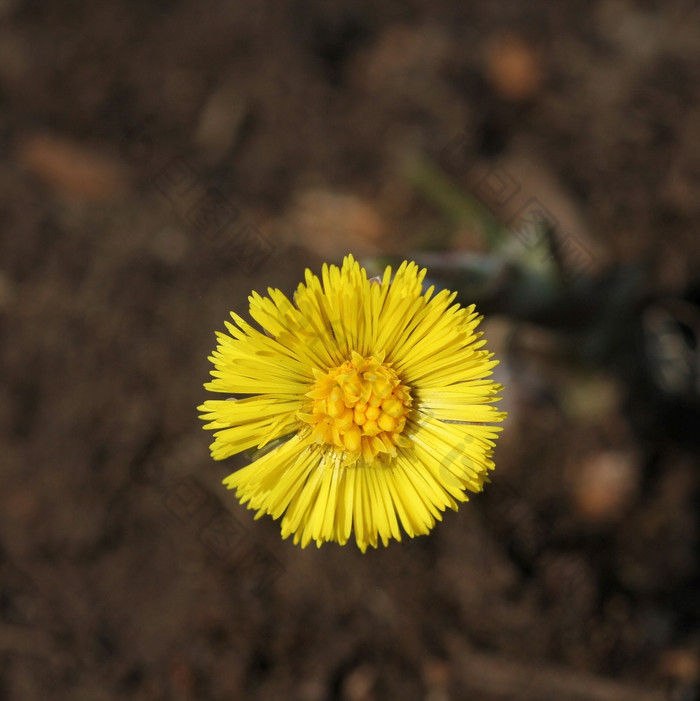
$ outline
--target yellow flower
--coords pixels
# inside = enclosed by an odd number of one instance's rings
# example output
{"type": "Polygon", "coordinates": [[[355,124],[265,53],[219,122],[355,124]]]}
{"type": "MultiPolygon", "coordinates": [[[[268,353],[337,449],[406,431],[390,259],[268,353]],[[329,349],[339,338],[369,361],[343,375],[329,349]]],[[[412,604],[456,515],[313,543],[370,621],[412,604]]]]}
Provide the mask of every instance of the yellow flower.
{"type": "Polygon", "coordinates": [[[249,397],[206,401],[200,408],[206,429],[216,430],[211,453],[216,461],[248,449],[269,449],[251,463],[223,480],[249,508],[281,520],[282,537],[294,534],[294,543],[335,541],[344,545],[353,533],[360,550],[401,537],[400,525],[410,537],[428,533],[447,506],[454,509],[467,498],[466,491],[480,492],[493,465],[491,458],[498,428],[488,425],[506,417],[493,406],[502,387],[488,379],[495,364],[475,329],[481,319],[474,310],[453,303],[457,293],[421,291],[426,271],[405,261],[394,274],[387,267],[381,279],[371,279],[350,255],[341,267],[323,265],[322,281],[308,269],[291,302],[279,289],[269,289],[267,298],[253,292],[249,299],[251,316],[263,329],[263,333],[232,312],[233,324],[225,322],[230,335],[217,332],[218,346],[210,358],[215,368],[207,390],[249,397]]]}

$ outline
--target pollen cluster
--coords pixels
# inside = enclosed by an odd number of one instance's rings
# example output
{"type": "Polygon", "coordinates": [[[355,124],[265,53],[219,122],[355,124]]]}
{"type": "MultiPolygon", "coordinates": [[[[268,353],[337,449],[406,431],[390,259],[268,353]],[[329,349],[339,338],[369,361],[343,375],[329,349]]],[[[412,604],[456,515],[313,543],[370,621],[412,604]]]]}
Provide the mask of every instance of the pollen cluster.
{"type": "Polygon", "coordinates": [[[296,414],[300,420],[310,425],[312,440],[319,445],[332,445],[345,452],[345,464],[352,464],[362,456],[367,462],[381,455],[395,456],[412,402],[408,387],[403,385],[390,363],[383,363],[383,357],[370,356],[366,358],[353,351],[351,359],[325,373],[315,370],[316,381],[311,391],[306,394],[310,401],[309,410],[296,414]]]}

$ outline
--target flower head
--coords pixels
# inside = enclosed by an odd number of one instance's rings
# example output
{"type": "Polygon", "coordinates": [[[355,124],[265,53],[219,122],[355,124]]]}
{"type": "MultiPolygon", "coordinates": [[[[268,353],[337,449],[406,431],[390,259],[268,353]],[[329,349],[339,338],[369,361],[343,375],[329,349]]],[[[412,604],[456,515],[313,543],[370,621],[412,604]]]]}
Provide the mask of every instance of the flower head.
{"type": "Polygon", "coordinates": [[[393,538],[401,540],[401,527],[410,536],[428,533],[447,506],[454,509],[467,498],[467,491],[480,492],[487,477],[498,427],[489,425],[506,417],[493,406],[501,386],[488,379],[495,362],[475,329],[481,320],[472,306],[465,308],[453,303],[457,293],[421,289],[426,271],[405,261],[393,275],[388,267],[380,280],[370,278],[350,255],[340,267],[324,265],[321,279],[307,271],[291,302],[280,290],[268,289],[268,296],[250,295],[250,314],[263,331],[259,331],[232,312],[233,323],[226,322],[228,333],[217,333],[218,345],[210,358],[215,368],[206,389],[241,397],[227,400],[208,400],[200,407],[206,428],[216,430],[211,456],[218,460],[252,448],[269,450],[224,481],[248,507],[281,520],[282,535],[305,547],[310,541],[346,543],[352,534],[361,550],[393,538]]]}

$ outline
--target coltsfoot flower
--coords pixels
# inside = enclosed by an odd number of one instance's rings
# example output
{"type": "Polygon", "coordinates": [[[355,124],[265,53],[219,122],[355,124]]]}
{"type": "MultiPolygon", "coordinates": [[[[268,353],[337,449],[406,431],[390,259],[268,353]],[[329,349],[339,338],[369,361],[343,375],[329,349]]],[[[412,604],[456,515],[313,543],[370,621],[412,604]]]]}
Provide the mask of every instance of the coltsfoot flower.
{"type": "Polygon", "coordinates": [[[499,427],[489,425],[506,417],[493,406],[502,387],[488,378],[496,364],[476,329],[481,319],[473,308],[453,303],[457,293],[421,289],[426,272],[409,261],[373,280],[350,255],[340,267],[323,265],[321,280],[308,269],[291,302],[280,290],[269,289],[267,298],[253,292],[249,299],[251,316],[263,330],[259,331],[233,312],[226,333],[217,333],[218,346],[211,356],[213,380],[204,385],[209,390],[237,396],[226,400],[207,400],[199,408],[207,428],[215,431],[211,452],[216,461],[250,449],[269,449],[251,463],[223,481],[247,507],[281,520],[282,535],[305,547],[310,541],[347,543],[352,533],[360,550],[401,537],[401,528],[411,537],[428,533],[447,506],[456,510],[470,492],[480,492],[493,465],[492,452],[499,427]]]}

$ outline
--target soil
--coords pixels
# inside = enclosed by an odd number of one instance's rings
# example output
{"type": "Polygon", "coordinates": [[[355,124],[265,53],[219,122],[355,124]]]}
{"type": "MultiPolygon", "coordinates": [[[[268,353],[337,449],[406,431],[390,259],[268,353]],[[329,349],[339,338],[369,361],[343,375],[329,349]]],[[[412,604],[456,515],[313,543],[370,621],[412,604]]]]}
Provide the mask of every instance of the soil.
{"type": "MultiPolygon", "coordinates": [[[[290,294],[305,273],[350,252],[363,259],[432,253],[488,252],[479,228],[453,212],[478,200],[503,227],[539,206],[561,223],[568,251],[597,285],[609,271],[642,270],[634,302],[615,325],[636,327],[658,317],[662,297],[692,305],[700,252],[697,225],[700,208],[700,6],[691,0],[464,3],[416,0],[282,3],[107,0],[97,3],[8,0],[0,3],[0,261],[0,699],[284,700],[700,699],[700,604],[697,386],[682,400],[664,398],[630,368],[640,359],[617,352],[615,363],[574,353],[584,322],[568,311],[569,330],[492,303],[484,326],[490,347],[503,359],[496,374],[505,384],[506,421],[491,484],[425,536],[361,554],[354,545],[300,548],[280,538],[278,522],[254,518],[220,483],[247,458],[212,462],[196,408],[206,397],[207,357],[230,309],[245,315],[249,291],[278,287],[290,294]]],[[[598,318],[609,301],[607,294],[587,311],[598,318]]],[[[686,342],[694,359],[696,336],[686,342]]]]}

